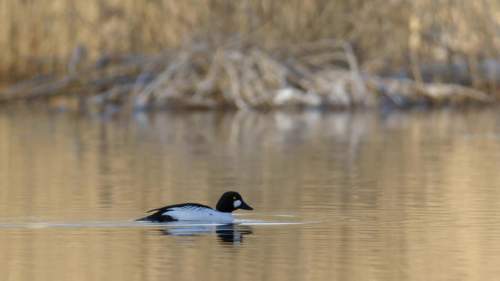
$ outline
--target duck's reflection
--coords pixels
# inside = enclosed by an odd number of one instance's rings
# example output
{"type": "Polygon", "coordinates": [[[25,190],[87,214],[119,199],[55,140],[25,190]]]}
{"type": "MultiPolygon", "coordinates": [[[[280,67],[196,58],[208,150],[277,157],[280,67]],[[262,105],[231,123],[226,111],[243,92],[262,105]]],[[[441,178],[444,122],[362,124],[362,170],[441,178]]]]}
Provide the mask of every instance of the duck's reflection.
{"type": "Polygon", "coordinates": [[[163,229],[161,231],[163,235],[176,236],[192,236],[209,235],[216,234],[221,242],[225,243],[238,244],[242,243],[244,236],[252,234],[253,232],[251,227],[246,225],[230,224],[224,225],[191,225],[193,226],[185,225],[170,225],[163,229]]]}

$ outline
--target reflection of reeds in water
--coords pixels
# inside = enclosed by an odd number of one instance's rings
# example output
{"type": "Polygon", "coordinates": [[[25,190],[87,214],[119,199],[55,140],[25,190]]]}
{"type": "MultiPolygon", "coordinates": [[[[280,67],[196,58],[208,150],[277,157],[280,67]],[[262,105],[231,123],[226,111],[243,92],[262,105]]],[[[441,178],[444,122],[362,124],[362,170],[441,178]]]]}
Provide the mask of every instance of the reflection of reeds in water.
{"type": "Polygon", "coordinates": [[[271,280],[403,280],[446,279],[451,275],[470,280],[493,280],[498,276],[497,213],[500,194],[496,185],[500,180],[497,167],[498,153],[497,113],[446,112],[378,117],[371,115],[327,114],[308,112],[299,114],[271,113],[264,115],[241,112],[228,114],[204,113],[152,115],[144,117],[141,123],[106,122],[57,114],[49,115],[1,111],[0,117],[0,217],[4,220],[123,220],[135,218],[149,207],[171,202],[194,200],[211,204],[227,188],[237,188],[259,208],[255,212],[292,212],[303,219],[322,220],[323,224],[267,228],[255,226],[240,248],[218,242],[218,238],[210,235],[185,239],[157,235],[149,229],[62,229],[2,230],[0,234],[0,270],[7,280],[171,280],[195,280],[202,273],[212,280],[255,280],[257,272],[271,280]]]}

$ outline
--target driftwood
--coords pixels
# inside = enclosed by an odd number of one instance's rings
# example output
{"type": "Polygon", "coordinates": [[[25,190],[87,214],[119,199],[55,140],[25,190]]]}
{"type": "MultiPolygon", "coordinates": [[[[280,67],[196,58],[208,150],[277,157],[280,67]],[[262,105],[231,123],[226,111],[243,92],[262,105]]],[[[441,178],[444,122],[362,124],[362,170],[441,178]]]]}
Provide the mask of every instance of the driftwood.
{"type": "Polygon", "coordinates": [[[176,52],[165,53],[157,56],[104,57],[92,66],[77,67],[75,60],[70,61],[68,74],[61,78],[46,77],[18,84],[0,93],[0,102],[60,97],[76,97],[85,101],[86,105],[103,106],[109,104],[118,105],[128,109],[142,110],[153,108],[211,108],[227,106],[241,109],[287,107],[370,107],[387,103],[399,108],[423,103],[431,105],[476,103],[491,103],[494,99],[481,91],[453,84],[420,83],[407,79],[381,78],[361,72],[356,57],[349,44],[332,40],[317,42],[269,52],[255,46],[244,46],[232,43],[225,46],[194,45],[176,52]]]}

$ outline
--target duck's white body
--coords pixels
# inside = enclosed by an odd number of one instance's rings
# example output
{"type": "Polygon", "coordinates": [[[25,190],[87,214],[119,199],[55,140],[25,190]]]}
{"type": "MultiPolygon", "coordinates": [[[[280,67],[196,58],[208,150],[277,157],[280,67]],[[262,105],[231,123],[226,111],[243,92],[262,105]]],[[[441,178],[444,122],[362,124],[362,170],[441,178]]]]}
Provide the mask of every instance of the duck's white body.
{"type": "Polygon", "coordinates": [[[225,223],[234,223],[234,216],[230,213],[220,212],[211,208],[207,208],[203,207],[186,205],[188,206],[170,208],[161,215],[168,216],[178,221],[197,221],[202,222],[225,223]]]}
{"type": "Polygon", "coordinates": [[[232,212],[239,209],[250,210],[254,209],[247,204],[246,204],[239,193],[232,191],[228,191],[223,194],[219,200],[215,209],[208,206],[197,203],[186,203],[166,206],[148,211],[151,215],[136,220],[138,221],[157,222],[188,221],[192,221],[216,223],[229,224],[234,223],[232,212]]]}

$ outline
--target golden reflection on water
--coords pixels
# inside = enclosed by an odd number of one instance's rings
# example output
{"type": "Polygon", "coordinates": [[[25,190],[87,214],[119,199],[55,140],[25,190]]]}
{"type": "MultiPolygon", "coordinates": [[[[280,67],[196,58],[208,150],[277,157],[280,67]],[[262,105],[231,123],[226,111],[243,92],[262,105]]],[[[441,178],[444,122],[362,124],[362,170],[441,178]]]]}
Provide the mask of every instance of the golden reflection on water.
{"type": "Polygon", "coordinates": [[[17,110],[0,112],[0,269],[5,280],[222,280],[496,280],[500,273],[500,174],[500,115],[494,111],[417,113],[382,116],[376,114],[274,113],[165,113],[153,115],[137,115],[130,119],[109,119],[17,110]],[[235,230],[201,232],[191,236],[174,229],[118,226],[142,215],[145,210],[170,203],[193,201],[213,205],[224,190],[237,189],[257,211],[240,213],[242,218],[272,221],[303,221],[302,225],[260,225],[240,226],[235,230]],[[69,227],[54,227],[59,222],[69,227]]]}

